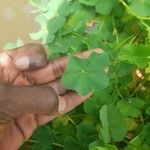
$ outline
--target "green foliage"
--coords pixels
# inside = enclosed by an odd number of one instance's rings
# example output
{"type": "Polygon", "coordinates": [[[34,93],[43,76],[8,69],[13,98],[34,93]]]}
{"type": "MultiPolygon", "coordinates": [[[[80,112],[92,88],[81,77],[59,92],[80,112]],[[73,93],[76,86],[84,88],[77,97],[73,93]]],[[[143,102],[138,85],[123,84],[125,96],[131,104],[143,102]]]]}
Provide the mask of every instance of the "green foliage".
{"type": "Polygon", "coordinates": [[[104,91],[98,91],[100,92],[95,92],[93,96],[87,101],[85,102],[83,106],[84,106],[84,111],[89,115],[96,119],[99,119],[99,111],[102,107],[103,105],[107,104],[112,103],[113,99],[113,96],[112,96],[106,92],[104,91]]]}
{"type": "Polygon", "coordinates": [[[116,146],[111,145],[107,145],[105,146],[101,147],[103,146],[96,146],[89,149],[90,150],[118,150],[116,146]]]}
{"type": "Polygon", "coordinates": [[[117,142],[123,140],[124,137],[126,133],[126,125],[125,120],[123,116],[115,105],[109,104],[110,105],[105,105],[101,108],[100,113],[100,119],[102,123],[102,128],[101,132],[102,138],[103,138],[105,143],[110,143],[110,138],[111,136],[113,140],[117,142]]]}
{"type": "Polygon", "coordinates": [[[5,45],[4,50],[6,51],[12,49],[14,49],[20,47],[24,45],[24,43],[19,37],[18,40],[15,42],[10,42],[5,45]]]}
{"type": "Polygon", "coordinates": [[[136,46],[130,45],[125,46],[122,50],[121,50],[119,58],[120,60],[127,61],[136,65],[141,68],[146,67],[150,61],[150,46],[140,45],[136,46]]]}
{"type": "Polygon", "coordinates": [[[101,90],[105,88],[109,85],[109,81],[106,71],[105,73],[105,69],[109,64],[109,59],[107,54],[105,53],[100,54],[94,53],[92,53],[89,57],[88,59],[80,59],[76,57],[71,57],[69,62],[67,68],[62,77],[62,82],[65,88],[66,87],[68,89],[74,90],[78,92],[81,95],[85,95],[92,91],[94,91],[101,90]]]}
{"type": "Polygon", "coordinates": [[[35,150],[51,150],[52,148],[52,144],[54,141],[55,133],[52,129],[47,126],[44,126],[35,131],[34,135],[33,133],[33,139],[31,140],[36,141],[32,146],[31,150],[32,149],[33,150],[37,149],[35,150]]]}
{"type": "Polygon", "coordinates": [[[69,136],[65,138],[64,145],[64,149],[67,150],[76,150],[77,147],[80,147],[80,145],[77,140],[73,138],[70,136],[69,136]]]}
{"type": "Polygon", "coordinates": [[[41,27],[41,30],[39,32],[30,34],[30,35],[33,40],[37,40],[42,38],[44,44],[48,44],[52,43],[55,37],[55,33],[60,29],[61,29],[65,22],[66,18],[70,11],[69,2],[66,0],[59,0],[41,1],[37,0],[35,1],[30,0],[31,4],[32,4],[38,8],[38,11],[42,11],[43,13],[36,18],[36,22],[40,23],[41,27]]]}
{"type": "Polygon", "coordinates": [[[99,1],[97,0],[95,4],[96,11],[101,14],[105,15],[109,15],[112,10],[113,6],[115,2],[115,0],[103,0],[99,1]]]}
{"type": "Polygon", "coordinates": [[[150,127],[149,123],[150,119],[150,46],[150,0],[30,0],[30,2],[35,8],[34,12],[38,12],[35,21],[40,24],[41,28],[37,33],[30,33],[32,39],[41,41],[48,46],[48,54],[50,59],[66,56],[70,57],[67,67],[62,79],[63,85],[69,89],[77,91],[79,94],[84,95],[93,90],[93,96],[82,105],[65,115],[56,119],[51,123],[37,130],[30,140],[21,149],[42,149],[46,150],[50,149],[57,150],[140,150],[150,150],[150,127]],[[93,53],[86,59],[81,59],[72,55],[85,49],[102,48],[105,52],[101,54],[93,53]],[[109,71],[107,74],[104,70],[109,64],[109,71]]]}
{"type": "Polygon", "coordinates": [[[128,101],[124,100],[118,101],[117,106],[119,108],[123,115],[131,117],[139,117],[140,113],[141,115],[141,110],[144,106],[144,101],[137,98],[136,99],[134,98],[132,99],[131,99],[128,101]]]}
{"type": "Polygon", "coordinates": [[[141,16],[150,17],[150,8],[149,10],[150,5],[150,1],[148,0],[135,0],[137,1],[133,0],[128,0],[129,4],[130,2],[129,6],[137,15],[141,16]]]}
{"type": "Polygon", "coordinates": [[[140,135],[142,140],[145,142],[143,143],[150,144],[150,123],[147,123],[144,127],[140,135]]]}
{"type": "Polygon", "coordinates": [[[112,10],[113,6],[116,1],[114,0],[100,0],[102,1],[96,0],[79,0],[80,3],[83,4],[90,6],[94,6],[97,12],[101,14],[106,15],[110,14],[110,13],[112,10]]]}

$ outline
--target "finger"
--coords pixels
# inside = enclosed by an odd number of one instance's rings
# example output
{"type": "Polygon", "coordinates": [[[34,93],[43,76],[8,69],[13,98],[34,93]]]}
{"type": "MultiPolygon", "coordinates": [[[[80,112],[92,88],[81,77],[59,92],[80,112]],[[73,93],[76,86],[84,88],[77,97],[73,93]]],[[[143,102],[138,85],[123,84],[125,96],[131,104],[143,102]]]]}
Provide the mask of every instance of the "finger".
{"type": "Polygon", "coordinates": [[[14,121],[10,121],[8,124],[9,128],[7,130],[4,135],[3,134],[0,140],[0,149],[3,150],[16,150],[20,148],[18,147],[22,144],[23,144],[24,139],[20,131],[15,125],[13,122],[14,121]]]}
{"type": "Polygon", "coordinates": [[[66,93],[68,90],[64,88],[64,86],[62,84],[60,79],[56,79],[58,80],[53,81],[49,84],[54,90],[58,95],[62,95],[66,93]]]}
{"type": "Polygon", "coordinates": [[[46,85],[40,86],[7,86],[1,85],[0,88],[0,96],[1,94],[0,101],[0,120],[7,120],[18,117],[21,114],[27,112],[27,113],[44,114],[49,114],[55,110],[57,111],[58,109],[58,98],[56,94],[53,89],[49,86],[44,86],[46,85]]]}
{"type": "Polygon", "coordinates": [[[15,65],[17,69],[22,71],[25,70],[29,70],[36,69],[43,66],[47,63],[47,55],[45,50],[43,46],[39,44],[38,44],[30,43],[32,44],[28,44],[24,46],[17,48],[13,50],[7,51],[7,54],[12,58],[13,62],[15,65]]]}
{"type": "Polygon", "coordinates": [[[0,121],[0,139],[6,134],[10,126],[9,127],[9,122],[5,121],[0,121]]]}
{"type": "Polygon", "coordinates": [[[54,119],[56,117],[70,111],[70,110],[74,109],[74,108],[82,103],[92,95],[90,92],[89,94],[85,96],[81,96],[78,94],[74,92],[69,92],[64,95],[60,97],[59,98],[59,107],[58,112],[54,112],[53,114],[49,115],[41,115],[37,117],[38,125],[42,125],[47,123],[54,119]]]}
{"type": "Polygon", "coordinates": [[[30,113],[26,113],[22,114],[17,118],[6,123],[0,124],[0,131],[3,131],[1,132],[0,133],[0,146],[1,150],[18,150],[23,143],[30,138],[33,133],[33,132],[37,127],[37,122],[34,114],[30,113]]]}
{"type": "Polygon", "coordinates": [[[5,52],[1,52],[0,55],[0,82],[5,83],[11,83],[19,76],[20,72],[20,71],[25,70],[29,70],[36,69],[45,65],[47,61],[46,57],[46,53],[44,49],[41,45],[37,44],[29,44],[22,47],[12,50],[5,52]]]}
{"type": "Polygon", "coordinates": [[[3,52],[1,53],[0,54],[0,83],[12,83],[18,75],[20,73],[19,70],[17,70],[13,63],[11,58],[6,54],[8,53],[3,52]]]}
{"type": "MultiPolygon", "coordinates": [[[[56,94],[61,95],[65,94],[68,90],[64,88],[64,86],[62,84],[60,79],[56,79],[56,80],[46,84],[46,85],[50,85],[54,90],[56,93],[56,94]]],[[[27,85],[25,86],[29,85],[27,86],[31,85],[35,85],[35,81],[32,79],[31,79],[27,76],[28,77],[22,76],[18,76],[17,80],[13,82],[13,85],[27,85]]]]}
{"type": "Polygon", "coordinates": [[[31,113],[25,113],[23,114],[22,114],[17,118],[14,119],[14,122],[17,127],[21,132],[23,136],[24,141],[28,140],[32,134],[33,132],[37,127],[37,123],[36,119],[35,114],[31,113]]]}
{"type": "MultiPolygon", "coordinates": [[[[56,60],[49,62],[49,64],[43,68],[39,70],[35,71],[27,72],[26,75],[27,76],[30,78],[32,78],[35,82],[37,84],[42,84],[50,82],[57,79],[58,78],[62,75],[66,67],[68,61],[68,57],[63,57],[61,58],[60,58],[56,60]]],[[[101,53],[104,52],[100,49],[96,49],[89,51],[85,51],[80,53],[75,56],[77,56],[81,58],[86,58],[93,52],[101,53]]]]}

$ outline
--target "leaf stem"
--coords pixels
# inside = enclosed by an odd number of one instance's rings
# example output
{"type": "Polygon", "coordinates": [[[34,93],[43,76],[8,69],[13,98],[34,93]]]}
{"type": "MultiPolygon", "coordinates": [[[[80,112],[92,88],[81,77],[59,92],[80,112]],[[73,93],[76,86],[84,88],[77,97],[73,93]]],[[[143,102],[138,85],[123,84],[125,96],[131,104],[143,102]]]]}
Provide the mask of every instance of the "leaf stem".
{"type": "Polygon", "coordinates": [[[116,50],[118,50],[121,46],[122,48],[122,44],[123,45],[129,40],[131,40],[129,39],[133,37],[134,39],[135,35],[134,38],[132,34],[131,36],[130,36],[124,40],[117,46],[116,50]]]}
{"type": "Polygon", "coordinates": [[[117,84],[117,78],[115,73],[113,73],[115,82],[115,86],[117,94],[121,97],[122,100],[124,100],[124,98],[120,92],[118,87],[117,84]]]}
{"type": "Polygon", "coordinates": [[[139,138],[139,135],[136,136],[136,137],[132,139],[129,143],[133,143],[135,140],[139,138]]]}
{"type": "Polygon", "coordinates": [[[85,117],[87,115],[85,114],[78,114],[70,116],[71,118],[80,117],[85,117]]]}
{"type": "Polygon", "coordinates": [[[63,148],[63,145],[58,143],[55,143],[55,142],[51,145],[63,148]]]}
{"type": "Polygon", "coordinates": [[[144,120],[141,112],[140,115],[140,119],[142,124],[144,125],[144,120]]]}
{"type": "Polygon", "coordinates": [[[75,126],[77,126],[75,122],[72,120],[70,116],[67,116],[70,118],[68,118],[71,123],[75,126]]]}
{"type": "Polygon", "coordinates": [[[29,139],[31,140],[26,141],[28,142],[33,143],[39,143],[35,140],[29,139]]]}
{"type": "Polygon", "coordinates": [[[136,34],[131,40],[130,43],[131,45],[133,43],[137,36],[136,34]]]}

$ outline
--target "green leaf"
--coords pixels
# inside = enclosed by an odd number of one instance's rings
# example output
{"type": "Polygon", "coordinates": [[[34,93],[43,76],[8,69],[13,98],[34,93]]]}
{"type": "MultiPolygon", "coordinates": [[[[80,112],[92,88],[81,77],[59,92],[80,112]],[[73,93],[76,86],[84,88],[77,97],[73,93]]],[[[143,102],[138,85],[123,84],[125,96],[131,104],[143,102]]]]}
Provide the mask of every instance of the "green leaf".
{"type": "Polygon", "coordinates": [[[100,129],[101,137],[104,143],[110,143],[111,138],[110,135],[108,127],[103,127],[100,129]]]}
{"type": "Polygon", "coordinates": [[[98,91],[100,92],[95,92],[94,94],[88,101],[84,102],[84,111],[88,114],[97,119],[99,118],[99,111],[103,105],[111,103],[113,100],[113,96],[109,95],[107,92],[103,91],[98,91]]]}
{"type": "Polygon", "coordinates": [[[128,101],[123,100],[119,101],[118,100],[117,106],[123,115],[131,117],[139,117],[139,116],[141,112],[141,110],[144,106],[144,101],[140,99],[136,98],[133,98],[128,101]]]}
{"type": "Polygon", "coordinates": [[[148,144],[145,144],[141,145],[141,147],[138,147],[138,150],[150,150],[150,146],[148,144]]]}
{"type": "Polygon", "coordinates": [[[140,135],[141,138],[144,142],[145,143],[150,145],[150,123],[147,123],[144,127],[140,135]]]}
{"type": "Polygon", "coordinates": [[[24,45],[24,43],[19,37],[18,40],[15,42],[10,42],[5,45],[4,50],[6,51],[12,49],[14,49],[20,47],[24,45]]]}
{"type": "Polygon", "coordinates": [[[120,63],[117,64],[119,65],[115,65],[113,69],[112,67],[112,71],[115,71],[118,77],[125,77],[125,76],[130,74],[134,72],[136,70],[136,66],[135,65],[124,62],[120,62],[120,63]]]}
{"type": "Polygon", "coordinates": [[[54,130],[53,130],[48,126],[43,126],[39,128],[34,132],[34,133],[31,139],[35,141],[37,141],[33,144],[32,149],[33,150],[52,150],[52,144],[54,141],[55,135],[54,130]]]}
{"type": "Polygon", "coordinates": [[[79,142],[72,137],[71,136],[67,136],[65,139],[63,146],[64,150],[75,150],[80,149],[80,145],[79,142]]]}
{"type": "Polygon", "coordinates": [[[95,4],[95,0],[79,0],[80,3],[83,4],[90,6],[94,6],[95,4]]]}
{"type": "Polygon", "coordinates": [[[104,15],[109,15],[111,12],[115,3],[116,3],[116,0],[80,0],[78,1],[82,4],[84,4],[88,6],[95,6],[97,12],[104,15]]]}
{"type": "Polygon", "coordinates": [[[108,145],[102,146],[96,146],[88,150],[118,150],[118,148],[114,145],[106,144],[108,145]]]}
{"type": "Polygon", "coordinates": [[[101,14],[105,15],[109,15],[111,13],[113,6],[115,2],[115,0],[96,0],[95,7],[96,7],[96,11],[101,14]]]}
{"type": "Polygon", "coordinates": [[[57,17],[52,18],[49,22],[48,20],[48,27],[47,27],[49,31],[49,32],[54,33],[55,33],[64,25],[65,21],[65,17],[61,16],[57,17]]]}
{"type": "Polygon", "coordinates": [[[107,110],[108,112],[107,108],[108,110],[107,105],[105,105],[101,108],[100,113],[100,119],[102,123],[102,128],[100,130],[102,138],[105,144],[106,143],[110,143],[110,137],[109,126],[108,117],[107,110]]]}
{"type": "Polygon", "coordinates": [[[51,33],[53,34],[48,33],[50,34],[46,34],[45,37],[44,35],[42,40],[43,44],[49,44],[53,42],[55,38],[55,34],[51,33]]]}
{"type": "Polygon", "coordinates": [[[102,123],[102,127],[109,130],[110,135],[114,141],[118,142],[119,141],[123,140],[124,137],[126,133],[126,126],[124,118],[120,112],[117,107],[111,104],[107,104],[109,105],[105,105],[101,108],[100,113],[100,119],[102,123]]]}
{"type": "Polygon", "coordinates": [[[67,24],[66,22],[66,26],[65,28],[66,32],[72,31],[70,32],[74,31],[76,32],[80,29],[84,30],[85,27],[87,22],[92,19],[95,15],[95,14],[94,10],[86,7],[84,7],[80,5],[78,7],[78,11],[74,11],[73,13],[69,18],[67,24]]]}
{"type": "Polygon", "coordinates": [[[103,144],[98,140],[97,140],[93,141],[93,142],[89,144],[89,150],[90,150],[97,146],[101,146],[103,144]]]}
{"type": "Polygon", "coordinates": [[[127,130],[130,131],[135,131],[137,129],[138,125],[134,119],[135,118],[126,118],[127,130]]]}
{"type": "Polygon", "coordinates": [[[46,35],[44,34],[48,34],[41,30],[40,31],[35,33],[31,33],[29,34],[32,40],[38,40],[44,37],[46,35]]]}
{"type": "Polygon", "coordinates": [[[29,0],[30,4],[33,6],[38,8],[38,11],[46,11],[47,9],[47,5],[49,0],[29,0]]]}
{"type": "Polygon", "coordinates": [[[64,126],[68,125],[69,121],[69,115],[64,115],[60,117],[55,120],[57,123],[62,123],[63,127],[64,126]]]}
{"type": "Polygon", "coordinates": [[[124,148],[124,150],[149,150],[150,148],[150,146],[147,144],[142,144],[140,140],[139,139],[135,142],[138,142],[136,144],[130,143],[129,143],[127,147],[124,148]]]}
{"type": "Polygon", "coordinates": [[[87,149],[89,144],[95,139],[94,137],[98,136],[96,129],[95,129],[93,120],[84,119],[79,125],[78,124],[76,128],[77,130],[77,138],[80,142],[80,145],[82,146],[81,150],[83,148],[87,149]]]}
{"type": "Polygon", "coordinates": [[[150,107],[147,107],[146,110],[146,114],[150,116],[150,107]]]}
{"type": "Polygon", "coordinates": [[[89,150],[108,150],[104,147],[96,146],[91,149],[89,150]]]}
{"type": "Polygon", "coordinates": [[[125,61],[129,62],[130,63],[135,64],[139,67],[141,68],[145,67],[149,64],[150,60],[150,46],[142,45],[134,46],[136,45],[128,45],[126,46],[122,49],[120,50],[119,59],[125,61]]]}
{"type": "Polygon", "coordinates": [[[150,1],[148,0],[135,0],[137,1],[133,0],[128,0],[129,4],[130,2],[129,6],[134,12],[135,13],[139,16],[145,17],[149,17],[150,15],[150,8],[149,10],[150,6],[150,1]]]}
{"type": "Polygon", "coordinates": [[[106,144],[106,146],[105,147],[109,150],[118,150],[117,146],[115,145],[106,144]]]}
{"type": "Polygon", "coordinates": [[[70,8],[69,1],[67,0],[51,0],[50,2],[49,0],[48,7],[48,11],[43,14],[47,19],[48,20],[52,19],[52,18],[61,16],[62,18],[62,16],[65,17],[70,13],[70,8]]]}
{"type": "MultiPolygon", "coordinates": [[[[46,4],[46,8],[44,8],[45,12],[44,10],[43,13],[36,17],[35,21],[39,23],[41,26],[41,30],[38,32],[36,33],[32,33],[31,32],[30,37],[34,40],[42,39],[44,45],[45,44],[49,44],[53,42],[55,38],[55,33],[59,31],[57,30],[60,30],[64,24],[66,20],[66,17],[69,15],[70,11],[70,4],[68,0],[50,0],[52,1],[47,1],[47,4],[44,0],[44,7],[46,4]]],[[[37,3],[36,4],[41,6],[42,1],[41,1],[37,3]]]]}
{"type": "Polygon", "coordinates": [[[89,57],[88,59],[80,59],[76,57],[71,57],[67,66],[67,68],[62,77],[62,80],[61,80],[65,88],[66,87],[68,89],[74,90],[78,92],[81,95],[85,95],[92,91],[96,91],[101,90],[105,88],[109,85],[109,80],[107,74],[104,70],[109,64],[109,58],[107,53],[98,54],[96,53],[92,53],[89,57]]]}
{"type": "Polygon", "coordinates": [[[57,35],[57,39],[56,37],[55,39],[52,43],[48,45],[50,50],[51,50],[53,54],[58,53],[65,53],[79,50],[83,49],[84,45],[83,45],[81,36],[75,35],[77,36],[73,35],[68,35],[64,37],[62,37],[61,33],[58,37],[57,35]]]}
{"type": "Polygon", "coordinates": [[[98,23],[93,24],[93,26],[89,29],[87,29],[87,34],[84,38],[83,42],[88,46],[88,49],[94,49],[92,48],[103,47],[101,46],[106,45],[106,43],[108,43],[114,40],[114,35],[112,34],[113,30],[112,21],[111,19],[100,18],[100,22],[98,23]]]}

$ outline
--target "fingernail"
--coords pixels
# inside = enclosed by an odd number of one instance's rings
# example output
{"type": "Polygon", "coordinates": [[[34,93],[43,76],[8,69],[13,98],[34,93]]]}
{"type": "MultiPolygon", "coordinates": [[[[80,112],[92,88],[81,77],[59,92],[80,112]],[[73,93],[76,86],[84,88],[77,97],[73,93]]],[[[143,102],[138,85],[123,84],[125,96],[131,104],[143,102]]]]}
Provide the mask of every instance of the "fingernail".
{"type": "Polygon", "coordinates": [[[65,111],[66,105],[66,101],[63,99],[65,98],[59,97],[59,101],[58,112],[61,113],[65,111]]]}
{"type": "Polygon", "coordinates": [[[29,68],[30,62],[28,57],[26,56],[19,56],[21,57],[17,57],[14,61],[15,61],[15,66],[16,64],[17,69],[21,70],[25,70],[29,68]]]}

